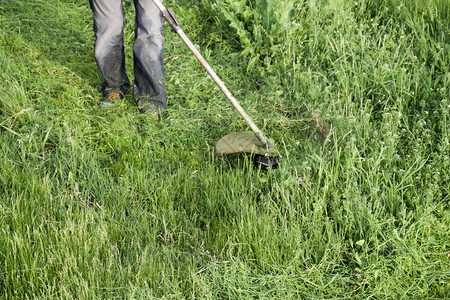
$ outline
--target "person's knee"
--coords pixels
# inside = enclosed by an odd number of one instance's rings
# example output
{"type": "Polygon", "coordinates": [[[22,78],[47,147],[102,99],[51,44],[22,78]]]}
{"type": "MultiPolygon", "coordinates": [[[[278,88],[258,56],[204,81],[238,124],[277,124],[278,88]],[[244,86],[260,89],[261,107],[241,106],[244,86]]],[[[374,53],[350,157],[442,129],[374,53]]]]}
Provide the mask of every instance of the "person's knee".
{"type": "Polygon", "coordinates": [[[123,25],[120,23],[116,23],[112,22],[108,24],[104,23],[98,29],[96,32],[95,53],[96,59],[100,59],[107,53],[116,49],[120,49],[123,45],[123,25]]]}
{"type": "Polygon", "coordinates": [[[136,58],[140,58],[145,57],[151,60],[161,60],[162,55],[164,46],[164,36],[160,33],[155,33],[154,35],[150,35],[140,36],[136,38],[133,48],[133,52],[136,58]]]}
{"type": "Polygon", "coordinates": [[[122,18],[111,18],[109,19],[105,18],[103,19],[95,21],[95,25],[94,29],[97,39],[101,38],[114,39],[118,39],[122,37],[123,33],[124,23],[124,19],[122,18]]]}

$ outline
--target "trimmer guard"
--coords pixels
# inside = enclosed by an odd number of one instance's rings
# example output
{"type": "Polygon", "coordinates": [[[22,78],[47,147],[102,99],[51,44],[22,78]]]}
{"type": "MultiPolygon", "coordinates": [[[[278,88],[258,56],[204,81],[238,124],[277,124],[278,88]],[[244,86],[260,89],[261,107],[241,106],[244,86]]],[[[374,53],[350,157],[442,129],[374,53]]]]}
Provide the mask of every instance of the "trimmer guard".
{"type": "Polygon", "coordinates": [[[269,157],[275,157],[279,156],[279,153],[275,146],[273,139],[268,139],[268,144],[267,146],[262,143],[255,134],[254,132],[246,131],[236,132],[227,135],[221,138],[217,143],[214,149],[214,157],[217,158],[223,155],[238,153],[258,154],[259,155],[269,157]]]}

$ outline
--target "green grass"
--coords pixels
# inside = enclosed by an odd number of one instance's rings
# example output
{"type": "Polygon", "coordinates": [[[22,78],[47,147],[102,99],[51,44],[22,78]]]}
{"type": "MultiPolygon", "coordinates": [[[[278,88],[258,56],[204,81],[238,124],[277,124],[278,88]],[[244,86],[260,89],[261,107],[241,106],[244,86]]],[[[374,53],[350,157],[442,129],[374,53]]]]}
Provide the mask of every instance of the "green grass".
{"type": "MultiPolygon", "coordinates": [[[[253,168],[247,156],[213,161],[212,149],[221,136],[248,128],[179,39],[166,28],[165,64],[169,107],[161,122],[139,115],[130,92],[121,104],[109,110],[99,109],[97,87],[102,81],[93,57],[92,17],[87,1],[4,0],[0,2],[0,222],[0,299],[194,298],[207,299],[320,299],[329,298],[352,299],[433,299],[450,297],[449,128],[450,5],[447,0],[285,1],[294,4],[288,24],[274,24],[263,39],[252,24],[244,24],[248,34],[235,32],[235,27],[206,0],[164,1],[176,12],[186,32],[257,124],[276,142],[282,155],[280,169],[267,171],[253,168]],[[261,41],[271,41],[277,45],[267,53],[261,41]],[[245,36],[252,38],[249,43],[241,40],[245,36]]],[[[132,74],[133,11],[131,1],[125,1],[128,20],[125,32],[128,71],[132,74]]],[[[252,8],[250,22],[257,22],[261,2],[274,10],[273,1],[237,1],[252,8]]]]}

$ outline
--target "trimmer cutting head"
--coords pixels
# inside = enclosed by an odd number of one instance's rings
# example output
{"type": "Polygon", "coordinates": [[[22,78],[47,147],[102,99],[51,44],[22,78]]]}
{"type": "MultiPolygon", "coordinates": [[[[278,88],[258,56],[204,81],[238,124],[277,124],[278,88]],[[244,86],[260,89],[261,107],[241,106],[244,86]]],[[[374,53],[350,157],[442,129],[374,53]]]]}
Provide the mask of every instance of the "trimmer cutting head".
{"type": "Polygon", "coordinates": [[[254,155],[254,163],[265,168],[277,168],[279,161],[279,153],[275,146],[273,139],[267,139],[267,145],[264,145],[253,132],[244,131],[242,132],[237,132],[226,135],[219,140],[214,149],[214,157],[217,158],[225,155],[243,153],[254,155]]]}

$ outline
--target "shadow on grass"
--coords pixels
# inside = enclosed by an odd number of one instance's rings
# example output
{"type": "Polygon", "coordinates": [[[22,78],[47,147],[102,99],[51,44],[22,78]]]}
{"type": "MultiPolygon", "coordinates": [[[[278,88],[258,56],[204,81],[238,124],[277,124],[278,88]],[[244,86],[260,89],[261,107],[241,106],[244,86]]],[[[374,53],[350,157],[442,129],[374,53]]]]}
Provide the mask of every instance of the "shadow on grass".
{"type": "Polygon", "coordinates": [[[65,0],[56,2],[36,1],[24,1],[10,0],[0,6],[0,20],[3,29],[9,38],[16,36],[21,39],[22,43],[21,47],[34,50],[39,58],[47,60],[55,65],[69,70],[74,75],[85,79],[89,82],[97,82],[99,74],[95,69],[95,62],[93,54],[93,48],[94,36],[92,32],[92,17],[87,1],[80,4],[65,0]]]}

